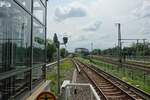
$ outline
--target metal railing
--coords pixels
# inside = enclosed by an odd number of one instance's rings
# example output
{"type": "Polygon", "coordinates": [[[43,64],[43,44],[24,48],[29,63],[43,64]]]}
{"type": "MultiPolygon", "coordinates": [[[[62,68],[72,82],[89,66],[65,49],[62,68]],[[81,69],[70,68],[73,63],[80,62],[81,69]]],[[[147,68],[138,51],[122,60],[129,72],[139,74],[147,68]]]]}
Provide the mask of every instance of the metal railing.
{"type": "Polygon", "coordinates": [[[99,96],[93,86],[89,83],[70,83],[70,82],[69,80],[65,80],[62,85],[61,88],[61,95],[63,99],[64,100],[101,100],[99,96]],[[88,93],[85,93],[86,92],[88,93]]]}
{"type": "MultiPolygon", "coordinates": [[[[43,64],[41,64],[37,66],[25,68],[20,69],[16,69],[9,71],[1,73],[0,74],[0,80],[2,80],[13,76],[17,75],[21,73],[23,73],[32,69],[37,69],[43,66],[44,64],[45,66],[44,62],[43,64]]],[[[52,63],[46,64],[46,68],[47,68],[56,64],[57,64],[57,61],[52,63]]],[[[61,59],[63,60],[59,60],[62,61],[66,59],[61,59]]]]}

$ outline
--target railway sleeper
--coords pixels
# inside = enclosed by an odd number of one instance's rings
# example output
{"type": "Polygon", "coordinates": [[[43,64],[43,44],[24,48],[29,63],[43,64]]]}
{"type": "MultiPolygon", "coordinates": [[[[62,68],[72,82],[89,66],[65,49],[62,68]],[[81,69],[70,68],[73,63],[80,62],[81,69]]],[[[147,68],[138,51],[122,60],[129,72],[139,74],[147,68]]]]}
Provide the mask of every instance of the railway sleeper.
{"type": "Polygon", "coordinates": [[[119,87],[123,89],[125,91],[130,95],[133,97],[137,98],[135,99],[139,99],[141,98],[130,90],[128,89],[130,88],[120,85],[119,87]]]}
{"type": "Polygon", "coordinates": [[[99,84],[100,87],[106,87],[113,86],[111,84],[99,84]]]}
{"type": "Polygon", "coordinates": [[[116,87],[112,86],[109,86],[105,87],[99,87],[102,89],[114,89],[116,87]]]}
{"type": "Polygon", "coordinates": [[[104,89],[101,91],[106,92],[117,91],[119,91],[115,88],[111,89],[104,89]]]}
{"type": "Polygon", "coordinates": [[[117,95],[119,96],[113,95],[111,95],[107,96],[109,100],[131,100],[126,98],[127,96],[123,94],[121,95],[117,95]]]}
{"type": "MultiPolygon", "coordinates": [[[[101,90],[106,96],[106,97],[110,98],[109,97],[111,98],[108,100],[133,100],[133,98],[127,99],[130,97],[127,95],[128,94],[127,91],[126,92],[127,94],[124,94],[123,95],[122,91],[116,91],[119,90],[114,87],[117,86],[119,87],[123,87],[119,84],[118,83],[118,82],[113,81],[112,82],[113,78],[108,78],[111,76],[103,75],[102,74],[101,72],[101,76],[103,76],[110,81],[113,83],[112,86],[110,86],[111,84],[108,82],[104,80],[106,79],[100,78],[102,79],[97,79],[95,74],[93,77],[91,77],[91,79],[95,79],[95,82],[98,83],[99,87],[101,90]],[[115,83],[115,85],[115,86],[113,86],[114,83],[115,83]],[[105,92],[103,91],[108,91],[106,92],[105,92]],[[115,89],[114,91],[112,90],[115,89]],[[111,92],[107,92],[109,91],[111,92]],[[99,81],[100,80],[102,81],[99,81]]],[[[84,70],[89,74],[89,76],[92,76],[94,74],[88,69],[84,70]]],[[[137,98],[136,95],[132,94],[129,95],[136,98],[137,98]]],[[[95,90],[97,90],[100,95],[102,93],[99,93],[98,89],[95,90]]],[[[129,89],[128,90],[129,92],[129,89]]]]}
{"type": "Polygon", "coordinates": [[[106,91],[108,92],[104,91],[106,92],[103,91],[105,95],[119,95],[124,94],[120,91],[106,91]]]}
{"type": "Polygon", "coordinates": [[[122,94],[121,91],[115,91],[117,92],[112,91],[110,92],[104,92],[105,95],[118,95],[122,94]]]}

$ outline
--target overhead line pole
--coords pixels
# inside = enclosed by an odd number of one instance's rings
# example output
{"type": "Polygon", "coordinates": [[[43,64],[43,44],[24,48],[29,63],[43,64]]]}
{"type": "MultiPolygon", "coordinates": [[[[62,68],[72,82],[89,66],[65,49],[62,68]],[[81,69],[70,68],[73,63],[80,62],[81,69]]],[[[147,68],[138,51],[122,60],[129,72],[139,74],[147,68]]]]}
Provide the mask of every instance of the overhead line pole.
{"type": "MultiPolygon", "coordinates": [[[[139,41],[139,40],[143,40],[144,48],[145,46],[145,41],[148,39],[120,39],[123,40],[136,40],[137,41],[136,46],[136,56],[138,56],[139,48],[138,49],[139,41]]],[[[143,52],[144,54],[144,50],[143,48],[143,52]]],[[[122,45],[121,46],[122,48],[122,45]]]]}
{"type": "Polygon", "coordinates": [[[144,58],[145,54],[146,44],[146,39],[143,39],[143,59],[145,62],[145,56],[144,58]]]}
{"type": "MultiPolygon", "coordinates": [[[[118,58],[120,65],[121,68],[122,64],[122,45],[121,41],[124,40],[136,40],[137,41],[137,45],[138,45],[139,40],[143,40],[145,46],[145,43],[146,39],[121,39],[121,24],[120,23],[116,23],[116,24],[118,28],[118,58]]],[[[136,51],[136,56],[138,53],[138,46],[137,46],[136,51]]],[[[144,54],[144,49],[143,52],[144,54]]]]}
{"type": "Polygon", "coordinates": [[[92,59],[93,49],[93,42],[91,42],[91,57],[92,59]]]}
{"type": "Polygon", "coordinates": [[[139,46],[139,40],[137,38],[136,50],[136,59],[138,57],[139,49],[138,44],[139,46]]]}
{"type": "Polygon", "coordinates": [[[120,66],[122,66],[122,53],[121,48],[122,50],[121,37],[121,24],[119,23],[117,23],[118,29],[118,54],[119,58],[120,66]]]}

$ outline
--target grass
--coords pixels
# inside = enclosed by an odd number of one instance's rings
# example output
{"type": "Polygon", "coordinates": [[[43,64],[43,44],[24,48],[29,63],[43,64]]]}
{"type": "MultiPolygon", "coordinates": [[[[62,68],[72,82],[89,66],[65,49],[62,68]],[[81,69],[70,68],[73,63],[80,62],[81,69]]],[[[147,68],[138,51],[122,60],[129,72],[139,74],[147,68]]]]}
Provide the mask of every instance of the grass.
{"type": "Polygon", "coordinates": [[[114,76],[115,76],[128,83],[148,93],[150,93],[150,76],[146,75],[145,78],[145,83],[144,80],[144,72],[143,72],[139,70],[133,70],[123,67],[121,68],[117,66],[103,62],[99,60],[92,59],[92,62],[88,61],[90,60],[84,60],[86,59],[78,58],[81,60],[87,63],[89,63],[93,64],[98,65],[99,68],[104,71],[109,73],[114,76]]]}
{"type": "MultiPolygon", "coordinates": [[[[61,63],[60,66],[60,75],[61,79],[60,77],[61,83],[62,84],[65,79],[68,79],[66,77],[68,73],[69,72],[73,70],[74,69],[73,64],[70,59],[67,59],[61,63]]],[[[53,70],[50,71],[52,72],[47,73],[47,80],[51,80],[51,85],[50,83],[51,90],[56,96],[57,92],[57,79],[56,66],[54,66],[53,70]]]]}
{"type": "Polygon", "coordinates": [[[47,74],[47,80],[51,80],[50,87],[51,90],[56,96],[57,92],[57,76],[56,72],[53,71],[47,74]]]}

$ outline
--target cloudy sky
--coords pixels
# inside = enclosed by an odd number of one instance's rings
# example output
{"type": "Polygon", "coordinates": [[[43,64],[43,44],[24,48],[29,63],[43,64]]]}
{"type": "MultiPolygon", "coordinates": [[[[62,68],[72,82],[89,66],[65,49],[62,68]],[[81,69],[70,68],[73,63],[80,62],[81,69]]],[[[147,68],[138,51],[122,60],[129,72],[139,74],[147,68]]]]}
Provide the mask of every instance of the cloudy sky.
{"type": "MultiPolygon", "coordinates": [[[[122,34],[122,38],[145,38],[149,40],[150,34],[150,0],[49,0],[48,3],[48,22],[47,20],[48,28],[48,38],[52,39],[54,34],[54,33],[58,33],[58,35],[60,39],[60,41],[62,37],[67,35],[69,37],[68,50],[73,51],[74,51],[75,48],[80,47],[84,47],[90,49],[90,45],[92,41],[94,45],[94,48],[107,49],[105,48],[113,47],[116,43],[117,45],[117,27],[114,23],[121,23],[122,34]]],[[[132,43],[128,43],[126,44],[130,44],[132,43]]]]}

